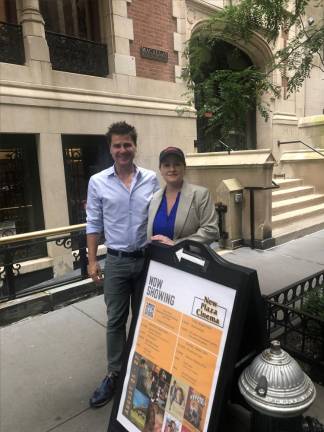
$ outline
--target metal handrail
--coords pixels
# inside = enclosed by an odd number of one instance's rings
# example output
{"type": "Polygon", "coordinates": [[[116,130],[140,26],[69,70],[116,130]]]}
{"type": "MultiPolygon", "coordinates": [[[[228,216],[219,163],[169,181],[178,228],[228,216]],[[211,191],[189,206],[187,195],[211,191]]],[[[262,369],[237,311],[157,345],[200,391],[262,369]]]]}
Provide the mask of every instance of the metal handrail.
{"type": "MultiPolygon", "coordinates": [[[[57,246],[61,246],[67,249],[71,249],[71,253],[74,258],[73,266],[80,265],[80,276],[73,276],[73,280],[85,279],[88,277],[87,270],[87,256],[85,223],[80,224],[31,232],[15,235],[5,236],[0,239],[0,254],[1,258],[0,267],[0,278],[4,287],[5,299],[10,300],[16,298],[18,294],[17,291],[16,278],[20,273],[21,265],[21,261],[26,261],[24,255],[21,259],[20,252],[26,250],[30,247],[36,247],[51,242],[55,242],[57,246]],[[73,241],[76,242],[75,246],[73,251],[73,241]]],[[[25,291],[32,292],[36,292],[40,289],[36,287],[35,289],[25,291]]],[[[50,286],[54,285],[51,281],[50,286]]],[[[0,295],[0,300],[3,300],[0,295]]]]}
{"type": "Polygon", "coordinates": [[[230,146],[225,143],[220,139],[216,139],[219,141],[217,142],[220,142],[223,147],[227,150],[229,155],[230,155],[231,151],[233,151],[233,150],[230,146]]]}
{"type": "Polygon", "coordinates": [[[303,142],[304,141],[298,140],[282,141],[278,140],[277,143],[279,147],[282,144],[286,144],[301,143],[312,150],[313,151],[317,153],[323,157],[324,157],[324,153],[322,153],[320,152],[310,145],[303,142]]]}
{"type": "Polygon", "coordinates": [[[35,231],[26,233],[2,237],[0,239],[0,246],[2,245],[16,243],[23,241],[36,239],[44,237],[51,237],[56,235],[65,234],[81,230],[85,228],[86,224],[84,222],[83,224],[79,224],[63,227],[55,228],[44,230],[35,231]]]}
{"type": "Polygon", "coordinates": [[[83,42],[87,42],[87,43],[99,46],[108,46],[104,43],[100,42],[98,42],[84,38],[77,37],[75,36],[57,32],[46,30],[45,34],[55,35],[53,36],[63,37],[69,39],[83,42]]]}
{"type": "Polygon", "coordinates": [[[272,186],[263,187],[263,186],[250,186],[243,188],[250,191],[250,221],[251,241],[251,249],[255,249],[255,217],[254,192],[257,190],[263,190],[261,191],[276,189],[280,188],[280,187],[273,179],[272,182],[272,186]]]}
{"type": "Polygon", "coordinates": [[[4,25],[9,27],[22,28],[22,25],[20,24],[11,23],[0,20],[0,25],[4,25]]]}

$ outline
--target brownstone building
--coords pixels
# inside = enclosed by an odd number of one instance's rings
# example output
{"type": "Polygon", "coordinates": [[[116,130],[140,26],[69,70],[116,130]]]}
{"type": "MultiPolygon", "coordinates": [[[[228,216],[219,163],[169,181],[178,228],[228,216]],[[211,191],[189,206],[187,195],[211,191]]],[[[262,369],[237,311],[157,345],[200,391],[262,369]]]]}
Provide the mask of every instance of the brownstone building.
{"type": "MultiPolygon", "coordinates": [[[[186,89],[180,75],[185,61],[183,54],[186,42],[195,28],[211,14],[228,4],[228,0],[0,0],[0,165],[0,230],[10,230],[15,233],[69,225],[84,221],[84,203],[89,175],[111,164],[106,147],[104,135],[109,124],[115,121],[124,120],[135,125],[139,132],[138,164],[156,170],[158,152],[167,145],[178,145],[186,152],[193,152],[198,131],[193,109],[179,112],[185,101],[186,89]]],[[[250,119],[245,148],[271,148],[277,157],[279,152],[274,144],[279,137],[308,134],[316,145],[324,146],[323,139],[318,131],[323,131],[323,119],[318,121],[315,130],[311,121],[303,118],[322,113],[324,105],[323,74],[316,70],[299,93],[290,99],[270,100],[273,115],[267,124],[253,112],[250,119]]],[[[263,67],[272,54],[272,50],[259,34],[248,46],[239,46],[246,61],[263,67]]],[[[324,13],[319,8],[315,13],[324,13]]]]}

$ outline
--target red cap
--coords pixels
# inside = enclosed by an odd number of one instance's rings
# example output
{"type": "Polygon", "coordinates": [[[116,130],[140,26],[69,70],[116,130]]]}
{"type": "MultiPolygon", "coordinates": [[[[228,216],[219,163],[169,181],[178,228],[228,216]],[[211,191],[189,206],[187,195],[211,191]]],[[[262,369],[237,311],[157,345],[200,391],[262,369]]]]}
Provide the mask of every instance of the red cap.
{"type": "Polygon", "coordinates": [[[178,157],[184,165],[186,164],[185,161],[185,157],[183,152],[180,148],[174,147],[168,147],[161,151],[159,158],[159,163],[161,164],[166,157],[170,155],[174,155],[178,157]]]}

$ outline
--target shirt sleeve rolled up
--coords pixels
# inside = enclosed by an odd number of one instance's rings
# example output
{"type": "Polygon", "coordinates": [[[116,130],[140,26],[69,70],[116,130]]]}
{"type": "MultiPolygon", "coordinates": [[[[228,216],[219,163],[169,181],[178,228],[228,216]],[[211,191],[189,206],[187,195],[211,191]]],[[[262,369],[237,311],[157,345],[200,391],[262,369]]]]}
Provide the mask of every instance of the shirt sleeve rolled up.
{"type": "Polygon", "coordinates": [[[96,234],[94,233],[100,234],[103,230],[103,210],[102,201],[98,193],[98,188],[95,187],[93,178],[90,178],[88,187],[87,204],[86,208],[87,216],[86,233],[89,234],[96,234]]]}

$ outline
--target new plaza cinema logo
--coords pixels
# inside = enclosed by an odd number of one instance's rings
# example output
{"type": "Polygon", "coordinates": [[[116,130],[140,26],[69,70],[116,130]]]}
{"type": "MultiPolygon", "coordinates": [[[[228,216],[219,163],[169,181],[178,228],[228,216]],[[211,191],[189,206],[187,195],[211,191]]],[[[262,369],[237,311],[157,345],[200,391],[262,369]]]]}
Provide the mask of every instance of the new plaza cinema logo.
{"type": "Polygon", "coordinates": [[[194,299],[191,314],[196,317],[205,321],[215,326],[223,328],[225,320],[226,314],[226,308],[222,307],[216,302],[209,298],[206,295],[203,299],[198,297],[194,297],[194,299]]]}

